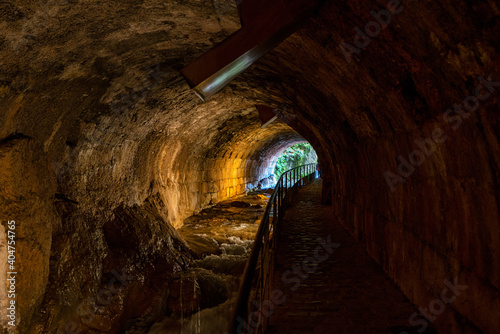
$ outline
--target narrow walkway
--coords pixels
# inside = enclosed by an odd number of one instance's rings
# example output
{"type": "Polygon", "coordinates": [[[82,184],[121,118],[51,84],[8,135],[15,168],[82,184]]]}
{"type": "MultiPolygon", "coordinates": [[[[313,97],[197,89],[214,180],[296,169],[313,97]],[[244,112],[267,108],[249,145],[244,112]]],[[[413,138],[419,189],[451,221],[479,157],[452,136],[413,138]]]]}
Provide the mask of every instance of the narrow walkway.
{"type": "Polygon", "coordinates": [[[415,310],[402,293],[356,241],[337,223],[332,222],[332,215],[329,207],[320,205],[321,193],[321,180],[317,180],[302,188],[284,218],[281,239],[276,261],[276,271],[274,287],[283,291],[287,299],[284,303],[277,306],[270,318],[268,333],[284,334],[297,333],[332,334],[399,333],[406,330],[410,333],[417,333],[414,328],[410,331],[409,317],[415,310]],[[325,253],[324,248],[316,254],[320,258],[328,257],[315,267],[314,263],[307,262],[303,265],[304,259],[315,256],[315,249],[321,245],[317,238],[325,239],[331,235],[331,254],[325,253]],[[299,265],[302,270],[293,272],[299,265]],[[307,274],[305,268],[312,273],[307,274]]]}

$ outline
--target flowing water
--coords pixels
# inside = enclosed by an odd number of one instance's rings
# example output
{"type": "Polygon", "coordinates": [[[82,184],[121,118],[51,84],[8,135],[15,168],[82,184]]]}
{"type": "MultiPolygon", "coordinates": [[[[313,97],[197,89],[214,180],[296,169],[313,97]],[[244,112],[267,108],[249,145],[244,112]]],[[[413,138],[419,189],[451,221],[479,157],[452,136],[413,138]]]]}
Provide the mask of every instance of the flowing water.
{"type": "Polygon", "coordinates": [[[163,318],[152,323],[142,319],[137,319],[136,323],[124,333],[131,334],[220,334],[225,332],[231,317],[231,312],[236,299],[240,279],[250,252],[259,225],[260,219],[263,214],[269,198],[267,193],[261,192],[245,196],[241,196],[227,200],[186,219],[183,226],[179,232],[196,255],[196,259],[187,270],[173,277],[173,282],[170,287],[175,293],[170,292],[171,300],[168,305],[173,305],[165,314],[163,318]]]}

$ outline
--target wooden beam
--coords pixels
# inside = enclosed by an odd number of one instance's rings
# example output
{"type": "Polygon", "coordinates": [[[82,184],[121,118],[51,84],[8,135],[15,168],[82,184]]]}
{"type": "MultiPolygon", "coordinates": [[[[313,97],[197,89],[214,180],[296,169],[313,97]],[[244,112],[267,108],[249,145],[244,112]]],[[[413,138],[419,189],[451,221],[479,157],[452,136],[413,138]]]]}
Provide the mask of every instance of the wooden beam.
{"type": "Polygon", "coordinates": [[[242,22],[242,28],[219,44],[186,66],[180,71],[192,89],[204,100],[216,93],[261,57],[276,46],[287,37],[293,33],[304,18],[308,17],[317,6],[319,0],[284,0],[280,1],[258,0],[243,0],[239,6],[240,17],[242,22]]]}

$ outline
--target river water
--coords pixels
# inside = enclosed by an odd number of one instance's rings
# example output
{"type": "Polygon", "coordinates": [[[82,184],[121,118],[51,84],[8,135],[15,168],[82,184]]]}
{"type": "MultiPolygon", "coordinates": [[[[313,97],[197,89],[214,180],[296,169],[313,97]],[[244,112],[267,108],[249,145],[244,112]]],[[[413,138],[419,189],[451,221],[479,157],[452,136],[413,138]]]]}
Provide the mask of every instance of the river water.
{"type": "Polygon", "coordinates": [[[249,195],[233,197],[186,219],[183,227],[178,230],[193,252],[195,259],[187,270],[174,276],[171,283],[165,314],[162,319],[157,319],[152,323],[144,319],[137,319],[137,323],[127,330],[125,334],[221,334],[225,332],[231,317],[231,311],[236,299],[239,283],[259,225],[260,219],[263,214],[270,195],[263,191],[249,195]]]}

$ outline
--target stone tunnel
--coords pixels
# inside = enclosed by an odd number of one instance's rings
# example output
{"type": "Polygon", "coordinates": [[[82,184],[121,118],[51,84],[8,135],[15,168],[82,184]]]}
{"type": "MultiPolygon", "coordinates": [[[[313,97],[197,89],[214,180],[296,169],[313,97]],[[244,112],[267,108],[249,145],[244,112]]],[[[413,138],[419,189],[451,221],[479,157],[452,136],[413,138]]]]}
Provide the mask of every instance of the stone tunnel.
{"type": "MultiPolygon", "coordinates": [[[[468,1],[281,1],[289,7],[298,2],[310,4],[308,9],[289,11],[297,20],[265,51],[212,95],[199,99],[184,69],[229,39],[238,39],[239,31],[266,31],[268,19],[241,20],[243,4],[254,7],[253,15],[267,15],[277,22],[288,13],[271,4],[208,0],[129,1],[65,0],[0,2],[0,218],[2,280],[8,278],[8,237],[14,220],[16,237],[15,326],[9,325],[9,283],[3,280],[0,295],[4,333],[125,333],[129,320],[145,314],[160,314],[168,279],[189,265],[190,252],[178,231],[185,219],[201,210],[249,190],[273,185],[272,173],[278,154],[296,143],[309,142],[317,152],[323,175],[322,203],[332,209],[331,217],[348,231],[416,307],[426,307],[443,290],[443,280],[455,278],[469,288],[434,324],[439,333],[500,333],[500,128],[499,105],[500,77],[500,5],[496,0],[468,1]],[[89,323],[78,309],[115,275],[136,277],[89,323]],[[263,128],[256,106],[267,106],[278,118],[263,128]]],[[[223,50],[214,57],[220,60],[231,52],[223,50]]],[[[215,66],[207,61],[203,71],[215,66]]]]}

